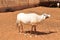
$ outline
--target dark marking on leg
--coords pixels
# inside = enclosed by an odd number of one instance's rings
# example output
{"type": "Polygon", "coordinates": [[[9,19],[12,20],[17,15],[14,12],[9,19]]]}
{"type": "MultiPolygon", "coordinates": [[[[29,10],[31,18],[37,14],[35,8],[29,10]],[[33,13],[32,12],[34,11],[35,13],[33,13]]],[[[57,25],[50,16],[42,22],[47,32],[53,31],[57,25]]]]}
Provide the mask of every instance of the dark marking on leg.
{"type": "Polygon", "coordinates": [[[36,24],[34,27],[34,33],[36,33],[36,24]]]}
{"type": "Polygon", "coordinates": [[[32,25],[30,33],[33,33],[33,25],[32,25]]]}
{"type": "Polygon", "coordinates": [[[23,26],[21,22],[21,33],[23,33],[23,26]]]}
{"type": "Polygon", "coordinates": [[[31,33],[35,33],[36,31],[36,25],[32,25],[31,29],[31,33]]]}

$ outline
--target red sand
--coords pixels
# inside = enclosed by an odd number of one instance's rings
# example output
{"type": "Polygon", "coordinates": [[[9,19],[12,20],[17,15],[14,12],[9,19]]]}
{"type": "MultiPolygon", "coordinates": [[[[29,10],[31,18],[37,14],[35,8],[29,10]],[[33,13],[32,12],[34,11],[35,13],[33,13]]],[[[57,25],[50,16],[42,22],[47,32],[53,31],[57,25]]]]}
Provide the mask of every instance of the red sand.
{"type": "MultiPolygon", "coordinates": [[[[60,40],[60,9],[59,8],[36,7],[36,8],[23,9],[25,10],[15,11],[15,12],[5,12],[5,13],[0,13],[0,40],[60,40]],[[18,33],[18,30],[16,26],[16,16],[19,12],[35,12],[39,14],[42,14],[42,12],[46,12],[46,13],[49,13],[52,16],[44,21],[43,21],[37,26],[37,31],[41,32],[39,35],[37,35],[37,37],[35,37],[34,36],[30,38],[30,35],[27,35],[26,36],[22,34],[20,34],[18,33]],[[53,33],[48,33],[48,32],[53,32],[53,33]],[[43,32],[43,34],[41,34],[43,32]],[[45,32],[47,32],[45,33],[45,32]],[[46,34],[47,33],[47,34],[46,34]]],[[[26,30],[30,30],[31,27],[30,25],[23,25],[24,26],[24,31],[26,31],[26,30]],[[28,27],[29,26],[29,27],[28,27]]]]}

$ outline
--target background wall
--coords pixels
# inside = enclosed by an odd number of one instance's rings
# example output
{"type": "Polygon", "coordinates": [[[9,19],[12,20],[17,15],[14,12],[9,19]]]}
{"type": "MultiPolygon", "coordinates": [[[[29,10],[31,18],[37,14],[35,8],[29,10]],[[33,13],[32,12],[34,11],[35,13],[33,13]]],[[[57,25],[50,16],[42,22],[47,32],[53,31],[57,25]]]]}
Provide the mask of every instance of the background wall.
{"type": "Polygon", "coordinates": [[[39,4],[41,3],[39,2],[43,2],[54,1],[60,1],[58,0],[0,0],[0,11],[6,11],[6,9],[10,9],[14,10],[21,9],[29,7],[33,7],[39,4]]]}

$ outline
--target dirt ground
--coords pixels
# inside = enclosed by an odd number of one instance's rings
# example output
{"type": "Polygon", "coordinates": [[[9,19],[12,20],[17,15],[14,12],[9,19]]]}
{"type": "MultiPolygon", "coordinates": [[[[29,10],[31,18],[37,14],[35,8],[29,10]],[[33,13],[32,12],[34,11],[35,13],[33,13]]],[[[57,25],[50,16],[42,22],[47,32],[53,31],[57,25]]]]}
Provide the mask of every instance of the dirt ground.
{"type": "MultiPolygon", "coordinates": [[[[37,7],[35,8],[31,8],[17,11],[13,12],[10,12],[0,13],[0,40],[60,40],[60,8],[53,8],[41,7],[37,7]],[[37,37],[34,36],[30,37],[30,35],[28,35],[29,34],[31,33],[28,33],[27,35],[21,34],[18,33],[18,30],[16,26],[16,15],[20,12],[27,12],[25,13],[31,12],[35,12],[39,14],[41,14],[45,12],[46,13],[50,14],[51,16],[51,17],[39,23],[39,25],[37,25],[37,33],[35,34],[37,37]]],[[[23,25],[24,27],[24,31],[29,31],[31,27],[30,25],[23,25]]]]}

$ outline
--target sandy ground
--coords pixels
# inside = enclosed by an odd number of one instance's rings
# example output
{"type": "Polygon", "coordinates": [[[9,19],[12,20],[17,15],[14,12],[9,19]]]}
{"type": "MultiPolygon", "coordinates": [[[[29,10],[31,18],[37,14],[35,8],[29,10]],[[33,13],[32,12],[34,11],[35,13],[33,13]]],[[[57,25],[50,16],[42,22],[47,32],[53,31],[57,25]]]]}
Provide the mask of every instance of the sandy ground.
{"type": "MultiPolygon", "coordinates": [[[[18,11],[12,12],[10,12],[0,13],[0,40],[60,40],[60,9],[58,8],[53,8],[41,7],[37,7],[35,8],[31,8],[18,11]],[[19,34],[18,31],[17,27],[16,26],[16,15],[20,12],[28,12],[26,13],[31,12],[35,12],[39,14],[42,14],[44,12],[48,13],[52,16],[50,18],[46,19],[46,20],[41,22],[41,24],[40,22],[38,26],[37,24],[37,33],[35,34],[37,37],[34,36],[30,37],[30,35],[19,34]]],[[[23,25],[24,27],[24,31],[26,31],[30,30],[31,26],[29,25],[23,25]]],[[[30,34],[29,32],[28,34],[30,34]]]]}

